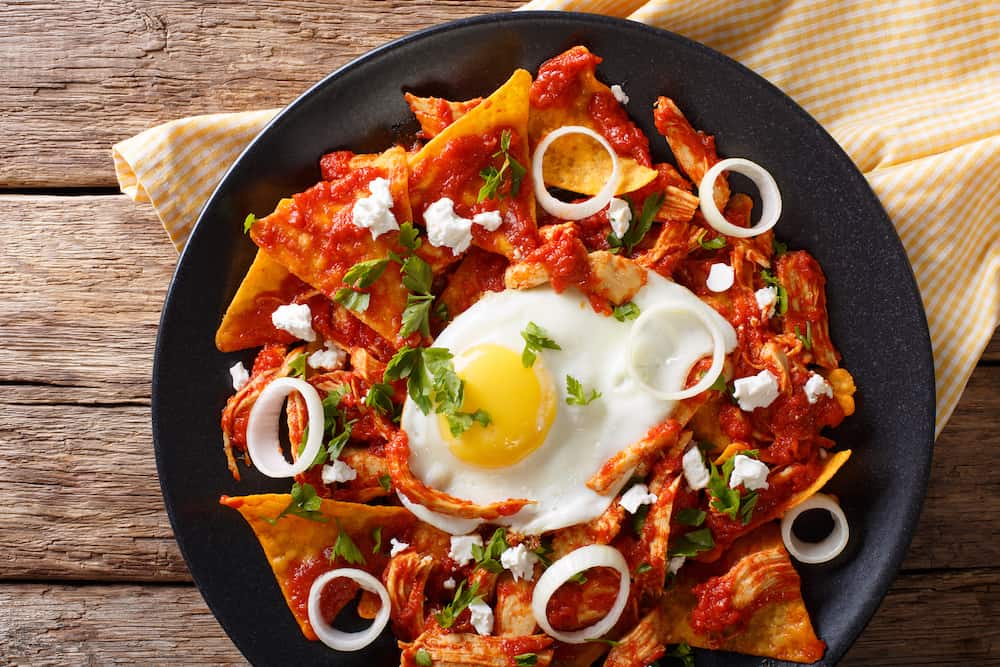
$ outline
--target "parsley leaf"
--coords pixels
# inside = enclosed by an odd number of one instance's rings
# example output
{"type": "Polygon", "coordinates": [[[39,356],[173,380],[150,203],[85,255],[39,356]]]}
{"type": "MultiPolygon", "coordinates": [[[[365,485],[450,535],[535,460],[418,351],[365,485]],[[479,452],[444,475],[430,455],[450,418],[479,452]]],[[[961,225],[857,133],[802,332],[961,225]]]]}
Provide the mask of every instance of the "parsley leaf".
{"type": "Polygon", "coordinates": [[[423,241],[419,238],[420,230],[416,228],[412,222],[405,222],[400,226],[399,235],[399,243],[405,248],[413,252],[421,247],[423,241]]]}
{"type": "Polygon", "coordinates": [[[642,574],[651,570],[652,570],[652,566],[648,562],[644,562],[639,564],[634,572],[637,574],[642,574]]]}
{"type": "Polygon", "coordinates": [[[811,333],[811,322],[806,321],[806,334],[803,336],[797,324],[794,328],[796,337],[802,342],[803,348],[811,352],[813,344],[811,333]]]}
{"type": "Polygon", "coordinates": [[[306,366],[307,356],[303,353],[299,353],[293,360],[289,362],[289,376],[294,377],[305,377],[306,371],[306,366]]]}
{"type": "MultiPolygon", "coordinates": [[[[651,227],[654,216],[658,212],[666,196],[661,192],[649,196],[644,200],[642,211],[637,217],[632,210],[632,220],[627,231],[621,239],[627,253],[631,253],[634,248],[641,242],[651,227]]],[[[630,209],[633,205],[629,201],[630,209]]]]}
{"type": "Polygon", "coordinates": [[[623,322],[636,319],[641,313],[639,307],[631,301],[614,307],[613,311],[613,315],[618,322],[623,322]]]}
{"type": "Polygon", "coordinates": [[[783,315],[787,312],[788,304],[787,291],[780,283],[776,277],[767,270],[763,268],[761,275],[763,282],[767,285],[774,286],[777,292],[778,304],[776,309],[777,315],[783,315]]]}
{"type": "Polygon", "coordinates": [[[587,578],[582,571],[576,573],[567,579],[567,580],[581,585],[587,583],[587,578]]]}
{"type": "Polygon", "coordinates": [[[465,588],[466,581],[462,581],[456,589],[453,601],[447,605],[439,612],[435,616],[438,623],[444,628],[450,628],[458,617],[469,605],[478,600],[483,599],[478,595],[478,582],[472,584],[469,590],[465,588]]]}
{"type": "Polygon", "coordinates": [[[364,565],[366,561],[360,550],[348,534],[343,529],[338,519],[336,523],[338,531],[337,537],[330,554],[330,561],[332,562],[338,557],[342,558],[346,563],[360,565],[364,565]]]}
{"type": "Polygon", "coordinates": [[[267,522],[273,525],[287,514],[323,523],[327,522],[328,518],[320,510],[322,503],[313,486],[307,483],[301,484],[295,482],[290,490],[291,500],[278,516],[272,519],[264,518],[267,522]]]}
{"type": "Polygon", "coordinates": [[[467,430],[472,427],[473,423],[478,423],[484,427],[488,426],[492,423],[492,419],[488,412],[478,408],[474,413],[460,412],[456,412],[446,415],[452,437],[458,437],[467,430]]]}
{"type": "Polygon", "coordinates": [[[777,240],[777,238],[772,238],[772,247],[775,258],[788,252],[788,248],[786,244],[777,240]]]}
{"type": "Polygon", "coordinates": [[[522,653],[514,656],[514,659],[516,667],[534,667],[537,663],[537,654],[533,653],[522,653]]]}
{"type": "Polygon", "coordinates": [[[415,255],[411,255],[404,260],[402,266],[402,282],[405,287],[412,292],[424,294],[430,293],[431,289],[433,276],[431,267],[426,261],[415,255]]]}
{"type": "Polygon", "coordinates": [[[380,551],[382,542],[382,526],[377,526],[372,532],[373,542],[372,554],[376,554],[380,551]]]}
{"type": "Polygon", "coordinates": [[[256,217],[253,213],[249,213],[246,217],[243,223],[243,230],[244,234],[248,234],[251,228],[256,222],[256,217]]]}
{"type": "Polygon", "coordinates": [[[395,405],[392,400],[394,389],[391,384],[383,383],[377,383],[370,386],[364,398],[364,404],[385,415],[393,416],[395,410],[395,405]]]}
{"type": "Polygon", "coordinates": [[[694,527],[701,526],[706,517],[706,512],[703,511],[696,508],[685,508],[677,511],[677,521],[682,524],[694,527]]]}
{"type": "Polygon", "coordinates": [[[613,647],[617,646],[619,642],[614,640],[602,638],[592,638],[583,640],[586,642],[598,643],[602,643],[607,645],[613,647]]]}
{"type": "Polygon", "coordinates": [[[471,545],[472,554],[477,568],[481,568],[493,573],[498,573],[502,572],[503,568],[500,562],[500,558],[502,554],[509,546],[505,537],[506,533],[504,528],[497,528],[492,535],[489,541],[483,546],[475,544],[471,545]]]}
{"type": "Polygon", "coordinates": [[[749,524],[752,518],[752,513],[758,501],[758,495],[757,491],[752,491],[743,497],[739,513],[741,521],[744,526],[749,524]]]}
{"type": "Polygon", "coordinates": [[[476,422],[484,426],[491,422],[490,416],[482,409],[472,413],[460,413],[464,397],[464,383],[455,372],[451,352],[444,348],[416,348],[404,347],[395,354],[388,364],[383,376],[384,383],[406,378],[408,393],[423,414],[429,414],[432,408],[437,413],[446,415],[449,419],[449,425],[456,436],[476,422]]]}
{"type": "Polygon", "coordinates": [[[641,536],[645,522],[651,506],[648,503],[640,506],[636,512],[632,514],[631,520],[634,533],[638,536],[641,536]]]}
{"type": "Polygon", "coordinates": [[[730,488],[728,482],[735,464],[735,456],[731,456],[723,465],[721,471],[714,463],[710,463],[711,472],[708,487],[711,508],[721,513],[726,514],[732,519],[736,519],[740,505],[740,492],[736,489],[730,488]]]}
{"type": "Polygon", "coordinates": [[[429,319],[430,310],[434,297],[430,294],[411,294],[407,298],[407,303],[402,315],[402,324],[399,331],[399,337],[405,337],[419,330],[424,337],[430,338],[429,319]]]}
{"type": "Polygon", "coordinates": [[[355,312],[363,312],[367,310],[370,300],[370,295],[366,293],[356,291],[348,287],[344,287],[337,290],[333,297],[334,301],[355,312]]]}
{"type": "Polygon", "coordinates": [[[726,245],[726,239],[722,236],[718,236],[706,242],[703,237],[698,240],[699,245],[704,249],[709,250],[714,250],[722,248],[726,245]]]}
{"type": "Polygon", "coordinates": [[[616,254],[620,253],[623,244],[621,239],[612,231],[608,233],[606,238],[609,248],[609,252],[616,254]]]}
{"type": "Polygon", "coordinates": [[[693,652],[688,644],[682,642],[664,654],[663,658],[671,658],[673,662],[680,661],[682,667],[695,667],[695,662],[693,652]]]}
{"type": "Polygon", "coordinates": [[[679,537],[668,554],[672,557],[680,556],[695,557],[698,553],[712,549],[715,545],[713,537],[709,528],[704,528],[689,532],[679,537]]]}
{"type": "Polygon", "coordinates": [[[344,274],[343,279],[344,284],[358,288],[365,288],[371,286],[384,272],[390,260],[384,258],[364,261],[355,264],[344,274]]]}
{"type": "Polygon", "coordinates": [[[724,392],[728,392],[728,386],[724,374],[720,374],[715,381],[708,389],[724,392]]]}
{"type": "Polygon", "coordinates": [[[528,368],[532,367],[537,355],[542,349],[561,350],[561,347],[550,338],[545,330],[534,323],[529,321],[526,327],[520,334],[525,341],[525,347],[522,353],[521,361],[524,367],[528,368]]]}
{"type": "Polygon", "coordinates": [[[432,658],[429,652],[424,649],[419,649],[415,654],[414,659],[416,664],[420,667],[431,667],[433,663],[432,658]]]}
{"type": "Polygon", "coordinates": [[[504,175],[510,168],[510,182],[509,197],[513,198],[518,195],[523,178],[527,170],[510,153],[511,131],[506,129],[501,132],[500,150],[493,154],[492,159],[503,155],[504,161],[500,168],[489,166],[480,171],[480,176],[485,180],[477,196],[477,202],[481,203],[487,199],[497,199],[501,197],[500,189],[504,175]]]}
{"type": "Polygon", "coordinates": [[[444,322],[448,322],[450,319],[450,315],[449,311],[448,306],[444,301],[440,301],[434,306],[433,311],[434,315],[439,319],[444,322]]]}
{"type": "Polygon", "coordinates": [[[585,395],[582,385],[579,380],[570,375],[566,375],[566,382],[567,396],[565,400],[568,405],[575,405],[586,406],[603,394],[592,388],[589,393],[585,395]]]}

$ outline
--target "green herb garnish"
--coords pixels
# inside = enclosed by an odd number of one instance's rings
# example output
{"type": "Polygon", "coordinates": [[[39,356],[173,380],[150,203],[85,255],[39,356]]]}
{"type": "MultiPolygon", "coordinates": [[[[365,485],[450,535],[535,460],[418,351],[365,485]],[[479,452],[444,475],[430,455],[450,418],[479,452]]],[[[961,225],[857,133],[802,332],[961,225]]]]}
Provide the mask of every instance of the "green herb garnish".
{"type": "Polygon", "coordinates": [[[343,529],[338,519],[336,522],[338,533],[330,555],[331,562],[340,556],[346,563],[361,565],[365,564],[365,558],[360,550],[351,538],[343,529]]]}
{"type": "Polygon", "coordinates": [[[714,250],[722,248],[726,245],[726,239],[722,236],[718,236],[706,242],[703,237],[698,240],[699,245],[704,249],[709,250],[714,250]]]}
{"type": "Polygon", "coordinates": [[[611,242],[611,237],[615,237],[613,233],[609,235],[608,244],[613,247],[624,247],[627,253],[631,253],[634,248],[639,245],[651,227],[655,215],[659,210],[666,196],[661,192],[649,196],[645,199],[641,213],[637,217],[632,204],[628,199],[632,215],[631,222],[627,231],[620,239],[615,238],[618,243],[611,242]]]}
{"type": "Polygon", "coordinates": [[[765,284],[776,288],[778,303],[776,311],[778,315],[783,315],[787,312],[788,306],[788,302],[787,291],[781,284],[776,277],[764,268],[761,272],[762,279],[765,284]]]}
{"type": "Polygon", "coordinates": [[[307,483],[300,484],[296,481],[290,490],[291,500],[278,516],[271,519],[265,517],[266,521],[272,525],[285,516],[290,515],[323,523],[329,520],[319,509],[322,505],[321,500],[317,495],[313,486],[307,483]]]}
{"type": "Polygon", "coordinates": [[[534,323],[530,321],[521,333],[522,338],[525,340],[525,347],[522,353],[521,361],[524,367],[528,368],[532,367],[536,359],[537,355],[542,349],[561,350],[561,347],[550,338],[545,330],[534,323]]]}
{"type": "Polygon", "coordinates": [[[805,350],[812,351],[813,343],[811,332],[811,322],[806,321],[806,331],[805,335],[801,334],[798,324],[794,328],[796,337],[800,340],[805,350]]]}
{"type": "Polygon", "coordinates": [[[429,652],[424,649],[419,649],[415,655],[415,663],[420,667],[431,667],[433,663],[432,662],[432,658],[429,652]]]}
{"type": "Polygon", "coordinates": [[[370,287],[384,273],[389,261],[387,258],[362,261],[354,265],[344,274],[343,279],[344,284],[360,289],[370,287]]]}
{"type": "Polygon", "coordinates": [[[603,394],[592,388],[589,393],[585,393],[579,380],[570,375],[566,375],[566,384],[567,396],[565,400],[568,405],[575,405],[586,406],[603,394]]]}
{"type": "Polygon", "coordinates": [[[641,312],[638,306],[632,302],[628,302],[614,307],[613,311],[613,316],[620,322],[637,319],[641,312]]]}
{"type": "Polygon", "coordinates": [[[353,311],[361,313],[367,310],[370,300],[370,294],[357,291],[348,287],[344,287],[337,290],[333,298],[334,301],[353,311]]]}
{"type": "Polygon", "coordinates": [[[679,556],[692,557],[696,556],[698,553],[712,549],[715,546],[713,537],[709,528],[703,528],[698,530],[692,531],[680,536],[669,553],[670,558],[679,556]]]}
{"type": "Polygon", "coordinates": [[[499,170],[491,165],[480,171],[480,175],[485,181],[478,194],[477,202],[482,202],[487,199],[497,199],[501,197],[500,190],[504,175],[509,167],[511,178],[510,183],[509,197],[513,198],[518,195],[523,177],[527,173],[525,168],[510,154],[511,130],[503,130],[501,134],[500,150],[493,154],[492,158],[503,156],[504,160],[499,170]]]}
{"type": "Polygon", "coordinates": [[[534,653],[524,653],[514,656],[514,658],[516,667],[534,667],[537,663],[537,655],[534,653]]]}
{"type": "Polygon", "coordinates": [[[382,526],[377,526],[372,532],[373,542],[372,554],[377,554],[380,550],[382,542],[382,526]]]}
{"type": "Polygon", "coordinates": [[[442,628],[450,628],[458,617],[469,605],[478,600],[483,599],[478,595],[478,582],[472,584],[469,590],[465,588],[466,581],[462,581],[456,589],[453,601],[447,605],[439,612],[435,615],[436,621],[440,624],[442,628]]]}
{"type": "Polygon", "coordinates": [[[504,569],[500,562],[500,558],[502,554],[509,546],[505,537],[506,533],[504,528],[497,528],[492,535],[489,541],[483,546],[475,544],[471,545],[471,550],[477,568],[481,568],[493,573],[499,573],[504,569]]]}
{"type": "Polygon", "coordinates": [[[248,234],[250,230],[257,220],[255,214],[249,213],[246,217],[243,223],[243,230],[244,234],[248,234]]]}
{"type": "Polygon", "coordinates": [[[678,511],[676,517],[678,522],[689,526],[696,527],[701,526],[707,516],[705,512],[696,508],[685,508],[678,511]]]}

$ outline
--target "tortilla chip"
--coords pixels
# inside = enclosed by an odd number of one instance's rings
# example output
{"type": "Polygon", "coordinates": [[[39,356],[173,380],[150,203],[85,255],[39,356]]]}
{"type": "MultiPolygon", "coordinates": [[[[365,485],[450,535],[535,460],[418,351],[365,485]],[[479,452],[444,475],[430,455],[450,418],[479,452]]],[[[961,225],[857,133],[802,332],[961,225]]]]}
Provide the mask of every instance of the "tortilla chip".
{"type": "MultiPolygon", "coordinates": [[[[577,134],[560,138],[549,147],[542,161],[545,184],[572,192],[587,195],[596,195],[605,183],[611,170],[611,160],[606,151],[592,138],[577,134]]],[[[594,68],[600,59],[595,57],[589,66],[581,68],[577,75],[578,93],[569,104],[542,108],[533,104],[529,115],[529,136],[532,148],[547,134],[561,126],[583,126],[602,133],[589,110],[592,99],[599,95],[617,105],[610,88],[596,78],[594,68]]],[[[623,176],[616,194],[632,192],[648,184],[658,176],[656,170],[639,163],[632,157],[619,153],[619,163],[623,176]]],[[[563,57],[571,53],[590,54],[586,47],[578,46],[552,60],[563,57]]]]}
{"type": "Polygon", "coordinates": [[[407,103],[419,122],[424,139],[431,139],[439,134],[452,123],[466,114],[470,110],[482,102],[482,98],[478,97],[465,101],[457,102],[435,97],[420,97],[407,92],[404,96],[407,103]]]}
{"type": "MultiPolygon", "coordinates": [[[[249,268],[223,317],[215,338],[217,348],[222,352],[230,352],[264,345],[271,342],[280,343],[294,343],[294,337],[282,330],[275,328],[271,321],[271,314],[278,306],[291,303],[295,296],[309,289],[307,285],[289,272],[286,268],[269,257],[259,249],[254,260],[249,268]]],[[[283,200],[281,205],[292,200],[283,200]]]]}
{"type": "Polygon", "coordinates": [[[823,470],[814,482],[808,487],[799,492],[786,501],[780,514],[783,514],[803,502],[816,493],[829,481],[851,456],[851,450],[844,450],[830,455],[825,461],[825,465],[823,470]]]}
{"type": "Polygon", "coordinates": [[[825,651],[825,645],[816,635],[802,597],[798,579],[781,539],[780,531],[775,523],[770,523],[737,541],[723,559],[722,578],[729,572],[736,573],[754,572],[760,575],[755,581],[741,583],[744,589],[758,590],[761,598],[750,597],[749,609],[754,609],[745,627],[728,629],[719,636],[708,636],[695,632],[691,625],[692,611],[697,607],[698,597],[692,590],[708,578],[703,576],[691,576],[683,570],[681,576],[670,586],[661,602],[657,625],[659,640],[664,644],[686,643],[696,647],[724,650],[782,660],[810,663],[820,659],[825,651]],[[756,564],[758,559],[767,564],[760,568],[756,564]]]}
{"type": "MultiPolygon", "coordinates": [[[[403,508],[360,504],[323,499],[320,510],[330,520],[321,522],[290,515],[284,516],[272,525],[269,521],[279,516],[292,499],[289,494],[262,494],[240,497],[221,497],[220,503],[237,510],[250,525],[258,539],[289,607],[305,636],[312,640],[317,639],[309,621],[307,606],[310,587],[317,577],[325,572],[341,567],[352,567],[362,569],[378,577],[388,562],[388,542],[395,537],[405,540],[416,519],[403,508]],[[365,558],[364,565],[347,563],[341,558],[330,560],[329,551],[336,541],[341,529],[349,536],[365,558]],[[378,553],[373,553],[374,541],[373,532],[381,527],[381,547],[378,553]]],[[[358,589],[355,584],[336,591],[335,607],[338,611],[354,597],[358,589]]],[[[325,605],[331,596],[327,593],[324,597],[325,605]]]]}
{"type": "Polygon", "coordinates": [[[497,155],[503,133],[510,132],[509,154],[526,170],[530,170],[527,127],[531,75],[525,70],[518,70],[491,95],[445,128],[410,159],[411,177],[409,187],[412,208],[417,220],[422,222],[424,212],[429,205],[444,197],[452,199],[456,215],[471,219],[475,213],[498,210],[503,222],[497,230],[492,232],[477,224],[473,225],[473,245],[512,258],[517,250],[524,255],[538,245],[533,194],[529,172],[523,176],[517,196],[509,196],[510,177],[505,175],[497,197],[478,202],[478,196],[485,179],[479,173],[490,166],[500,170],[504,158],[497,155]]]}
{"type": "MultiPolygon", "coordinates": [[[[387,258],[389,251],[404,252],[398,242],[398,232],[388,232],[373,240],[369,230],[353,224],[353,205],[359,199],[369,196],[368,183],[378,177],[389,179],[395,218],[401,223],[412,219],[407,186],[408,176],[405,151],[400,147],[394,147],[377,156],[361,155],[351,159],[345,177],[331,182],[323,181],[278,206],[274,213],[257,221],[250,230],[251,237],[267,254],[299,278],[331,298],[344,286],[343,276],[354,264],[367,260],[387,258]]],[[[408,293],[401,283],[398,264],[390,262],[383,275],[366,290],[371,295],[368,309],[353,314],[388,341],[404,342],[397,337],[408,293]]]]}

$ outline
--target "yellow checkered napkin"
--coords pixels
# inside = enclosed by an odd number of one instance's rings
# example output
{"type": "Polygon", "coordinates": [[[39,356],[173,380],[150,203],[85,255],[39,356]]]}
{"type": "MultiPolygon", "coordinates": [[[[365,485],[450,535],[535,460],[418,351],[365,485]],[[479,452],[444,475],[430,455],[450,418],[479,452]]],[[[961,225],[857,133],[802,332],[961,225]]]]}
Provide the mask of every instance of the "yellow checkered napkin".
{"type": "MultiPolygon", "coordinates": [[[[942,429],[1000,319],[1000,28],[1000,4],[995,0],[971,2],[859,0],[843,2],[824,0],[650,0],[533,0],[522,8],[575,10],[626,17],[680,33],[735,58],[776,84],[814,116],[833,135],[863,171],[894,222],[916,274],[929,321],[937,376],[937,431],[942,429]]],[[[187,118],[155,127],[114,146],[115,165],[122,190],[136,201],[150,201],[177,247],[182,247],[201,207],[226,168],[277,110],[187,118]]]]}

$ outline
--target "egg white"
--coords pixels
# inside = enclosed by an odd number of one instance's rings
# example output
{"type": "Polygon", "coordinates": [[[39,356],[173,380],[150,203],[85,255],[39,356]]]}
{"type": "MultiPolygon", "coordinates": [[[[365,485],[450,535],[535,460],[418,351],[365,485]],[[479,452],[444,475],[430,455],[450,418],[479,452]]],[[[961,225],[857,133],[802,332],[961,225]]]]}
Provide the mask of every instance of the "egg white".
{"type": "MultiPolygon", "coordinates": [[[[562,349],[540,351],[536,372],[548,373],[556,393],[556,416],[543,444],[519,462],[504,468],[483,468],[461,461],[452,454],[434,413],[425,416],[409,398],[404,406],[401,425],[408,435],[411,452],[409,463],[414,474],[429,486],[456,497],[484,504],[511,498],[527,498],[537,502],[498,522],[525,534],[537,534],[592,520],[605,510],[629,476],[625,475],[605,496],[592,491],[585,484],[611,456],[644,436],[650,428],[668,418],[677,403],[653,397],[631,378],[626,368],[627,338],[634,321],[623,322],[594,312],[586,298],[574,288],[558,294],[549,286],[488,294],[450,323],[433,344],[448,349],[458,358],[467,349],[486,343],[504,346],[519,354],[525,345],[520,333],[530,321],[542,327],[562,349]],[[579,379],[585,390],[596,389],[602,396],[585,407],[566,404],[566,375],[579,379]]],[[[712,352],[712,335],[696,318],[680,316],[674,321],[672,338],[663,342],[658,377],[682,385],[693,363],[712,352]]],[[[684,287],[650,272],[647,283],[632,300],[642,311],[666,303],[706,308],[724,330],[728,350],[736,346],[736,334],[725,320],[684,287]]],[[[473,522],[439,514],[408,502],[419,518],[447,532],[468,532],[473,522]]],[[[642,345],[642,355],[650,355],[657,345],[642,345]]]]}

